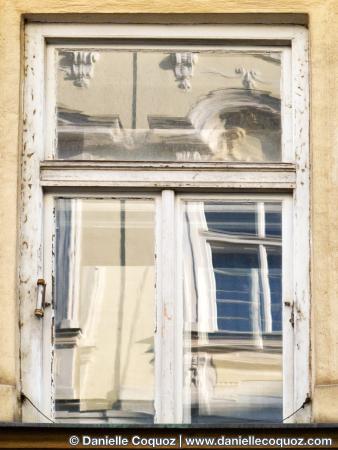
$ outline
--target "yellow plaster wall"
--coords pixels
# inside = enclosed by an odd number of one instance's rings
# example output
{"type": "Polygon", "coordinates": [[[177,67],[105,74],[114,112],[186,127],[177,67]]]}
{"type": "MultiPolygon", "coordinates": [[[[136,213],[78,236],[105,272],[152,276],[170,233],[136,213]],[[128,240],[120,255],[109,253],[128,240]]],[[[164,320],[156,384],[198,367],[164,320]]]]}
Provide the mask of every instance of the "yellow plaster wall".
{"type": "Polygon", "coordinates": [[[189,14],[195,13],[194,20],[208,23],[207,14],[214,13],[210,18],[211,22],[235,20],[255,22],[278,22],[278,17],[253,15],[259,13],[281,13],[280,20],[285,22],[298,20],[285,14],[303,13],[309,15],[311,80],[311,111],[312,247],[312,365],[314,421],[338,422],[338,238],[338,52],[337,48],[338,24],[338,0],[330,0],[233,0],[120,0],[0,0],[0,54],[1,58],[0,81],[0,183],[0,306],[0,420],[15,420],[19,413],[19,404],[16,400],[19,379],[18,320],[16,294],[17,226],[18,210],[16,206],[18,199],[19,178],[21,85],[20,80],[22,49],[22,25],[24,15],[52,14],[48,20],[68,19],[64,14],[82,14],[82,16],[73,16],[70,20],[94,20],[90,13],[96,12],[95,20],[114,20],[114,13],[132,14],[134,22],[148,20],[136,14],[144,13],[178,14],[178,20],[189,22],[189,14]],[[231,17],[216,15],[221,13],[235,14],[231,17]],[[239,13],[254,14],[243,17],[239,13]],[[97,16],[107,12],[110,16],[97,16]]]}

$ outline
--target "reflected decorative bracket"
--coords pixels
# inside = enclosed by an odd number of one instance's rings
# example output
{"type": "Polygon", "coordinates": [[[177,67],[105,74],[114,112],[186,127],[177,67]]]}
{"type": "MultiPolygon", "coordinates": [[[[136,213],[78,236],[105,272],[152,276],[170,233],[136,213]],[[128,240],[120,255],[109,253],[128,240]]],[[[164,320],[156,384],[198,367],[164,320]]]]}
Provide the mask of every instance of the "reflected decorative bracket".
{"type": "Polygon", "coordinates": [[[172,59],[173,63],[173,68],[176,79],[178,83],[178,87],[186,91],[191,89],[191,84],[190,80],[193,75],[193,66],[197,63],[198,59],[198,55],[191,52],[185,52],[183,53],[175,53],[171,54],[172,59]]]}
{"type": "Polygon", "coordinates": [[[238,67],[235,69],[235,73],[241,77],[242,86],[246,89],[255,89],[256,85],[255,84],[256,81],[262,83],[264,83],[264,81],[258,79],[258,75],[255,70],[249,70],[243,67],[238,67]]]}
{"type": "Polygon", "coordinates": [[[270,83],[259,78],[258,73],[252,69],[248,69],[244,67],[236,67],[234,71],[236,75],[230,75],[220,72],[221,71],[209,70],[201,73],[207,73],[217,75],[227,79],[233,79],[240,78],[243,88],[248,90],[252,90],[256,88],[256,82],[264,84],[268,84],[270,83]]]}
{"type": "Polygon", "coordinates": [[[99,55],[97,52],[78,50],[80,51],[69,51],[63,52],[64,58],[62,62],[63,64],[63,68],[66,72],[65,80],[72,80],[74,85],[78,87],[86,87],[89,85],[89,81],[93,76],[94,67],[94,63],[99,59],[99,55]]]}

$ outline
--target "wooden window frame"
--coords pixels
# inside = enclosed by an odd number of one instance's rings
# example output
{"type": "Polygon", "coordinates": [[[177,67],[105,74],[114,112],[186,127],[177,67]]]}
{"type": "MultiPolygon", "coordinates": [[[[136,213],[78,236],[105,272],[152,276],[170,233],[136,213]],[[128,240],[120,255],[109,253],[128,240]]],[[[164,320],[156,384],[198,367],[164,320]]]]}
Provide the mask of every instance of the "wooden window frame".
{"type": "MultiPolygon", "coordinates": [[[[268,25],[184,25],[127,25],[35,24],[25,26],[25,77],[24,81],[22,167],[21,183],[18,288],[21,330],[21,378],[22,392],[49,417],[53,414],[53,387],[51,375],[52,358],[50,332],[44,325],[51,309],[46,308],[46,319],[39,320],[34,315],[37,293],[37,280],[52,272],[53,234],[51,222],[53,195],[120,196],[122,192],[159,192],[166,207],[161,209],[158,231],[162,237],[156,251],[160,261],[157,301],[157,324],[167,336],[173,335],[174,322],[166,320],[162,308],[174,316],[179,328],[182,319],[180,302],[173,304],[172,298],[180,298],[176,269],[181,250],[167,244],[175,241],[180,225],[174,212],[181,210],[174,195],[218,195],[244,198],[281,198],[287,207],[282,219],[290,232],[285,242],[290,254],[287,275],[287,289],[283,297],[283,321],[292,328],[285,338],[292,355],[284,353],[283,361],[286,372],[284,383],[285,399],[284,418],[300,408],[311,395],[310,370],[310,219],[308,43],[307,30],[300,26],[268,25]],[[286,52],[282,103],[283,163],[132,163],[103,161],[97,162],[46,160],[46,138],[50,135],[48,94],[52,74],[45,69],[49,56],[47,47],[63,40],[94,39],[166,39],[166,44],[172,39],[218,39],[231,44],[239,41],[249,45],[289,47],[290,52],[286,52]],[[172,278],[172,283],[162,283],[168,276],[172,278]]],[[[162,395],[155,399],[157,423],[181,423],[182,413],[177,400],[182,394],[177,387],[177,377],[181,370],[169,371],[167,352],[174,356],[180,346],[179,339],[180,333],[176,333],[176,340],[168,339],[160,343],[156,372],[161,375],[162,395]]],[[[36,422],[47,420],[27,401],[23,401],[23,421],[36,422]]],[[[289,422],[311,422],[311,408],[308,403],[286,421],[289,422]]],[[[48,303],[52,302],[52,283],[47,283],[46,296],[48,303]]]]}

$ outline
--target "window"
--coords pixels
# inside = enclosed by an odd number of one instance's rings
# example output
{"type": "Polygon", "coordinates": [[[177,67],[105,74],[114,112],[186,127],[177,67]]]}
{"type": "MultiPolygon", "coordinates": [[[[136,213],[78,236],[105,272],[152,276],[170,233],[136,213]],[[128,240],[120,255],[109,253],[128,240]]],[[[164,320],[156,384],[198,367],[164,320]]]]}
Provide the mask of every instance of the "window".
{"type": "Polygon", "coordinates": [[[21,309],[22,390],[28,401],[24,403],[24,420],[113,424],[274,422],[309,420],[309,408],[301,408],[309,394],[309,220],[307,38],[303,27],[267,26],[154,26],[29,24],[26,28],[26,49],[19,290],[21,309]]]}

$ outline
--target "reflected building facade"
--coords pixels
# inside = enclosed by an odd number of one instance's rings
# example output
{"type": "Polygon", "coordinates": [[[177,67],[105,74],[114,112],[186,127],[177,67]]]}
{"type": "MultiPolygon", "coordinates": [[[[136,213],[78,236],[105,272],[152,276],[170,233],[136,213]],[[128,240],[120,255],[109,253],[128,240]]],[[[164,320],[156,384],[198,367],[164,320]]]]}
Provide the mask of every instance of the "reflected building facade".
{"type": "Polygon", "coordinates": [[[187,202],[185,212],[184,291],[185,313],[185,409],[186,421],[196,423],[253,422],[278,422],[282,420],[282,299],[281,204],[264,202],[250,203],[222,202],[187,202]]]}
{"type": "Polygon", "coordinates": [[[153,341],[154,317],[154,206],[152,201],[58,198],[56,206],[57,230],[56,283],[55,377],[56,417],[61,421],[91,422],[115,422],[152,423],[154,406],[154,346],[153,341]]]}
{"type": "Polygon", "coordinates": [[[82,76],[69,75],[71,69],[79,58],[78,54],[90,52],[59,51],[57,55],[58,73],[57,96],[57,157],[61,159],[132,161],[281,161],[281,116],[280,93],[281,65],[279,52],[245,52],[225,50],[198,50],[173,53],[169,51],[144,49],[140,50],[104,49],[96,49],[91,58],[87,55],[88,65],[96,67],[89,70],[84,63],[82,69],[76,69],[82,76]]]}
{"type": "MultiPolygon", "coordinates": [[[[282,160],[280,87],[281,81],[281,52],[192,48],[178,51],[140,48],[56,49],[57,84],[57,103],[55,111],[57,159],[133,162],[278,162],[282,160]]],[[[56,203],[56,280],[55,383],[57,419],[61,421],[117,423],[152,423],[154,419],[154,384],[155,276],[155,230],[156,214],[154,200],[61,198],[56,203]]],[[[281,202],[201,201],[184,202],[182,281],[184,302],[184,422],[211,423],[257,421],[279,422],[282,418],[282,255],[281,202]]]]}

